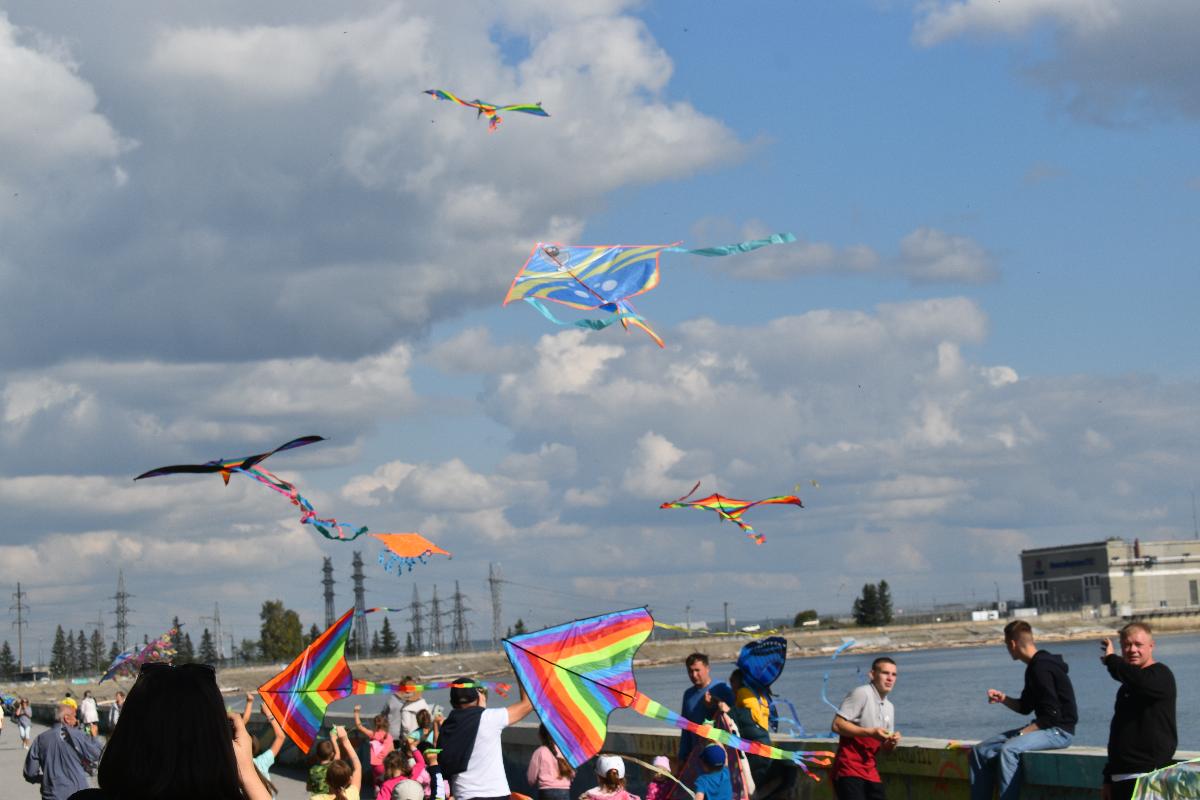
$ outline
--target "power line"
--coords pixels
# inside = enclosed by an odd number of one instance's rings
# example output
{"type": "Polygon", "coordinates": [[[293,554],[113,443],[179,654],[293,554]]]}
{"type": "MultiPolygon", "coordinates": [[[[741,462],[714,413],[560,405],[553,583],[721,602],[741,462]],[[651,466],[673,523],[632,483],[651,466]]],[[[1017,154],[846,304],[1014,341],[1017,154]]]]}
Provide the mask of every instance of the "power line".
{"type": "Polygon", "coordinates": [[[458,580],[456,580],[452,614],[453,622],[452,646],[455,653],[470,649],[468,623],[466,619],[466,612],[470,610],[464,603],[464,597],[460,590],[458,580]]]}
{"type": "Polygon", "coordinates": [[[499,564],[489,562],[489,569],[488,582],[491,595],[492,613],[492,640],[491,645],[494,650],[499,648],[501,623],[502,586],[503,582],[499,564]]]}
{"type": "Polygon", "coordinates": [[[433,593],[430,606],[429,618],[430,640],[430,648],[439,652],[445,648],[444,642],[442,624],[442,615],[440,608],[436,583],[433,588],[433,593]]]}
{"type": "Polygon", "coordinates": [[[425,650],[424,634],[422,616],[424,605],[420,600],[418,588],[414,582],[413,588],[412,601],[410,605],[411,617],[411,636],[414,653],[419,654],[425,650]]]}
{"type": "Polygon", "coordinates": [[[352,578],[354,583],[355,611],[356,622],[355,626],[356,648],[356,656],[362,659],[364,650],[367,646],[367,638],[368,634],[365,610],[365,591],[363,583],[363,564],[361,551],[354,551],[352,564],[353,568],[352,578]]]}
{"type": "Polygon", "coordinates": [[[324,587],[325,617],[325,628],[331,627],[335,619],[334,596],[333,586],[334,586],[332,559],[325,556],[322,569],[323,575],[322,583],[324,587]]]}
{"type": "Polygon", "coordinates": [[[10,611],[15,609],[16,613],[16,619],[13,625],[17,629],[18,645],[18,651],[17,668],[18,672],[23,671],[23,636],[24,628],[27,628],[29,624],[28,620],[24,618],[24,612],[28,610],[28,606],[23,604],[23,599],[28,595],[22,591],[20,582],[18,582],[16,592],[13,596],[16,602],[13,606],[10,606],[10,611]]]}
{"type": "Polygon", "coordinates": [[[128,615],[130,611],[127,604],[127,600],[134,596],[126,592],[123,574],[123,570],[119,570],[117,593],[111,599],[116,602],[115,612],[116,620],[116,640],[119,651],[124,652],[128,647],[128,615]]]}

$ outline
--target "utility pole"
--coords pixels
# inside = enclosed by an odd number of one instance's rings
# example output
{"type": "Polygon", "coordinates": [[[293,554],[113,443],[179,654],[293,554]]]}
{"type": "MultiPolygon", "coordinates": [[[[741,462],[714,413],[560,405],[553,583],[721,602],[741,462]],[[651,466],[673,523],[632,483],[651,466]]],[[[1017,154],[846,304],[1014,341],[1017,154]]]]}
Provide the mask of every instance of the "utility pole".
{"type": "Polygon", "coordinates": [[[368,633],[365,614],[365,595],[363,565],[361,551],[354,551],[352,564],[353,568],[352,578],[354,586],[355,606],[354,614],[356,619],[355,629],[356,643],[356,654],[360,659],[363,655],[363,650],[368,644],[368,633]]]}
{"type": "Polygon", "coordinates": [[[325,557],[323,563],[323,578],[322,583],[324,587],[325,615],[325,628],[331,627],[335,619],[334,596],[333,588],[334,584],[332,561],[330,557],[325,557]]]}
{"type": "Polygon", "coordinates": [[[420,602],[418,587],[414,582],[413,588],[412,601],[410,606],[411,614],[411,636],[414,650],[417,655],[425,650],[424,633],[424,628],[422,620],[422,615],[424,604],[420,602]]]}
{"type": "Polygon", "coordinates": [[[123,574],[123,570],[119,570],[117,593],[111,599],[116,602],[115,612],[116,620],[116,641],[118,648],[122,652],[128,648],[129,644],[127,640],[128,634],[128,615],[130,611],[127,604],[127,600],[134,596],[126,592],[123,574]]]}
{"type": "Polygon", "coordinates": [[[687,634],[690,638],[692,629],[691,622],[691,612],[692,606],[690,602],[685,606],[686,618],[686,626],[688,633],[687,634]]]}
{"type": "Polygon", "coordinates": [[[433,590],[429,615],[430,641],[430,647],[438,652],[444,651],[444,641],[442,627],[442,613],[441,615],[436,583],[433,590]]]}
{"type": "Polygon", "coordinates": [[[224,660],[223,647],[223,642],[219,609],[219,604],[214,603],[214,614],[211,616],[200,616],[202,624],[205,620],[213,622],[213,630],[212,635],[216,644],[217,654],[218,660],[224,660]]]}
{"type": "Polygon", "coordinates": [[[460,591],[458,579],[455,583],[455,593],[453,597],[453,648],[455,652],[461,652],[470,648],[468,625],[465,614],[469,609],[464,604],[464,597],[460,591]]]}
{"type": "Polygon", "coordinates": [[[491,594],[492,614],[492,646],[493,650],[499,649],[500,643],[501,615],[501,600],[502,580],[500,567],[499,563],[489,563],[489,571],[488,582],[491,594]]]}
{"type": "Polygon", "coordinates": [[[729,633],[730,631],[730,620],[728,610],[729,605],[728,601],[723,602],[724,618],[724,632],[729,633]]]}
{"type": "Polygon", "coordinates": [[[19,673],[23,671],[23,637],[24,629],[28,627],[28,621],[24,615],[28,610],[28,606],[24,604],[24,598],[28,595],[22,591],[20,582],[18,582],[16,592],[13,596],[16,602],[9,610],[16,610],[16,621],[12,624],[17,628],[18,646],[17,668],[19,673]]]}

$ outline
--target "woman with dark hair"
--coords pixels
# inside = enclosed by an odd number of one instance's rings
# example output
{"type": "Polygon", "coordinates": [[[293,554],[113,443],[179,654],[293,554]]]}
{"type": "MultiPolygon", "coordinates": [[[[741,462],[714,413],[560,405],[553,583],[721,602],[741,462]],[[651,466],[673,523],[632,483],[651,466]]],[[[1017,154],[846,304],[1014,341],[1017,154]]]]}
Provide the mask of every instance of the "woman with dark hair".
{"type": "Polygon", "coordinates": [[[99,788],[77,792],[70,800],[271,800],[253,762],[252,739],[239,715],[227,712],[211,666],[153,663],[144,665],[123,706],[117,726],[112,731],[98,768],[99,788]]]}
{"type": "Polygon", "coordinates": [[[544,725],[540,725],[538,732],[542,745],[535,750],[527,769],[527,781],[537,793],[537,800],[568,800],[571,782],[575,776],[575,771],[565,759],[544,725]]]}

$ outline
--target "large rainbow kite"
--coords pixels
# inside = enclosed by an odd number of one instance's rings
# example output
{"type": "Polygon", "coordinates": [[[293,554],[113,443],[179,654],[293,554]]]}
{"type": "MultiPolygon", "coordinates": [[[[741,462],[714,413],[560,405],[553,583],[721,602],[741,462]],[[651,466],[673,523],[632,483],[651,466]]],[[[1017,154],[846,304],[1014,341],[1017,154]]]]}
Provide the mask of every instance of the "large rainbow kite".
{"type": "Polygon", "coordinates": [[[449,101],[465,107],[477,109],[477,117],[486,116],[489,122],[488,129],[490,133],[494,133],[502,121],[500,112],[517,111],[537,116],[546,117],[550,116],[542,107],[540,101],[536,103],[523,103],[503,105],[489,103],[477,99],[473,101],[465,101],[448,91],[440,89],[431,89],[423,92],[432,96],[436,99],[449,101]]]}
{"type": "Polygon", "coordinates": [[[794,763],[817,780],[809,766],[829,766],[834,753],[826,751],[788,751],[757,742],[747,741],[709,724],[694,724],[638,691],[632,665],[633,657],[654,628],[654,620],[644,607],[588,618],[505,639],[504,646],[515,672],[542,721],[566,759],[576,768],[601,751],[606,738],[608,716],[617,708],[628,708],[696,735],[751,754],[794,763]]]}
{"type": "MultiPolygon", "coordinates": [[[[354,619],[354,608],[346,612],[296,657],[288,667],[259,687],[259,694],[264,704],[280,723],[284,732],[305,754],[312,748],[330,704],[349,696],[436,690],[468,685],[492,689],[504,696],[510,685],[496,682],[473,682],[466,684],[442,681],[419,684],[396,682],[372,682],[354,678],[345,656],[345,649],[354,619]]],[[[367,609],[364,613],[398,610],[380,607],[367,609]]]]}
{"type": "Polygon", "coordinates": [[[523,299],[554,324],[600,330],[618,321],[627,331],[631,325],[642,329],[661,347],[665,347],[662,339],[633,308],[630,299],[653,289],[659,284],[659,259],[664,252],[716,257],[748,252],[770,245],[796,241],[792,233],[785,233],[729,245],[693,249],[681,248],[680,243],[645,245],[566,245],[538,242],[524,265],[515,277],[502,305],[523,299]],[[559,320],[542,302],[551,301],[574,309],[610,311],[614,316],[604,319],[585,319],[569,322],[559,320]]]}
{"type": "Polygon", "coordinates": [[[777,496],[755,501],[748,501],[726,497],[718,493],[694,500],[688,500],[699,488],[701,482],[697,482],[690,492],[674,501],[668,501],[661,504],[660,509],[681,508],[694,508],[714,511],[723,519],[735,523],[757,544],[763,544],[767,539],[747,523],[743,522],[741,518],[747,510],[756,506],[770,504],[790,504],[802,508],[804,507],[800,498],[796,495],[777,496]]]}

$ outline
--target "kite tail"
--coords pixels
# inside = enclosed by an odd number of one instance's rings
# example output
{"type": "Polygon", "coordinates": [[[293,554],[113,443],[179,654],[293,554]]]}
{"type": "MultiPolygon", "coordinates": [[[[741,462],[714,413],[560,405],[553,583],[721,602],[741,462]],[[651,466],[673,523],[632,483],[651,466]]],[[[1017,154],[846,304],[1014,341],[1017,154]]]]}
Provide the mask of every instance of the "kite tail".
{"type": "Polygon", "coordinates": [[[404,571],[411,571],[417,563],[426,564],[432,554],[432,550],[427,550],[419,556],[401,556],[386,550],[379,555],[378,560],[385,571],[391,573],[394,569],[398,574],[404,571]]]}
{"type": "Polygon", "coordinates": [[[620,320],[627,331],[630,325],[636,326],[641,329],[651,337],[659,347],[665,349],[665,344],[663,339],[639,316],[631,314],[620,320]]]}
{"type": "Polygon", "coordinates": [[[632,709],[644,716],[665,722],[677,728],[688,731],[696,735],[753,755],[792,762],[815,780],[821,779],[809,770],[809,766],[829,766],[835,754],[830,751],[788,751],[758,742],[748,741],[709,724],[694,723],[639,692],[633,699],[632,709]]]}
{"type": "Polygon", "coordinates": [[[482,688],[495,692],[501,696],[506,697],[511,688],[510,684],[502,682],[484,681],[469,681],[465,682],[445,681],[437,681],[417,684],[398,682],[375,682],[358,679],[352,679],[352,694],[400,694],[418,691],[431,691],[467,687],[482,688]]]}
{"type": "Polygon", "coordinates": [[[678,247],[670,248],[665,252],[675,252],[710,257],[719,257],[748,252],[771,245],[795,242],[796,238],[792,233],[775,233],[766,238],[746,241],[728,245],[691,249],[678,247]]]}
{"type": "Polygon", "coordinates": [[[524,299],[548,320],[559,326],[573,326],[593,330],[602,330],[619,321],[623,323],[627,320],[640,319],[638,315],[628,312],[621,312],[608,319],[583,319],[571,322],[559,319],[543,304],[535,298],[528,297],[524,299]]]}
{"type": "MultiPolygon", "coordinates": [[[[821,695],[822,700],[836,712],[840,713],[840,708],[829,700],[827,693],[830,675],[830,671],[826,670],[823,676],[821,695]]],[[[835,650],[831,657],[831,665],[842,652],[855,644],[855,640],[849,640],[844,643],[835,650]]]]}

